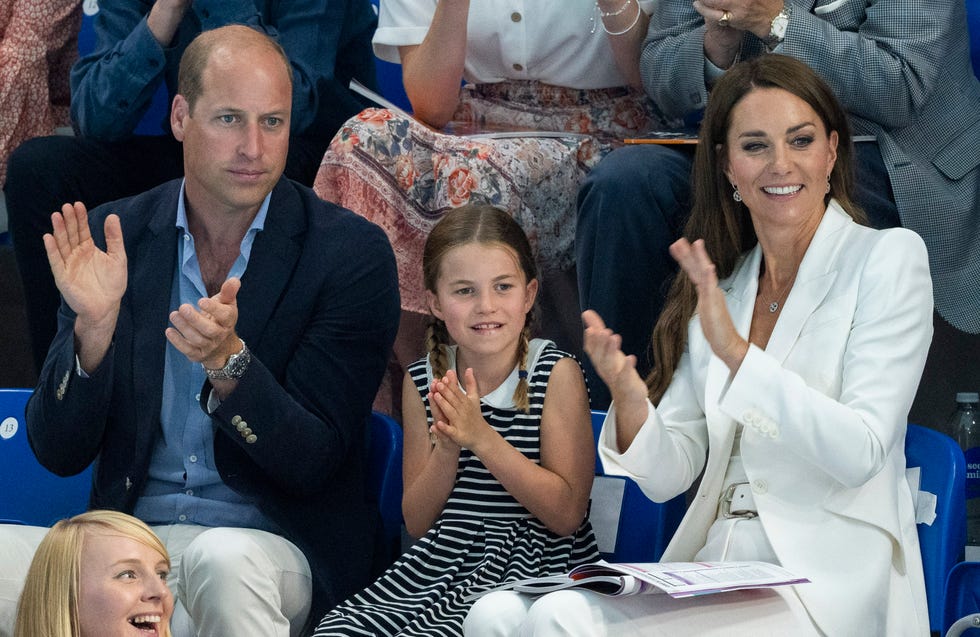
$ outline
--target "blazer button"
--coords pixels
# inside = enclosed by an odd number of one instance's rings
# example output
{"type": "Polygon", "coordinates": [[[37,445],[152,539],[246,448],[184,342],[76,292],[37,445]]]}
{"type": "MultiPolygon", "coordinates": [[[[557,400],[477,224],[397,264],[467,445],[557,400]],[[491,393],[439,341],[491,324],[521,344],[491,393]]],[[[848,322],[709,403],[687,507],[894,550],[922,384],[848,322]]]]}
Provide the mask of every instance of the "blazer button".
{"type": "Polygon", "coordinates": [[[256,442],[257,440],[257,436],[253,434],[249,434],[245,439],[246,444],[252,444],[256,442]]]}
{"type": "Polygon", "coordinates": [[[243,421],[240,415],[235,415],[231,420],[231,424],[236,425],[243,421]]]}
{"type": "Polygon", "coordinates": [[[249,436],[253,433],[251,429],[246,427],[240,431],[242,436],[247,438],[249,436]]]}
{"type": "Polygon", "coordinates": [[[236,424],[236,428],[240,433],[248,428],[248,425],[246,421],[242,420],[241,420],[236,424]]]}
{"type": "Polygon", "coordinates": [[[752,489],[754,493],[763,494],[767,493],[768,489],[768,485],[766,480],[762,479],[757,479],[752,482],[752,489]]]}

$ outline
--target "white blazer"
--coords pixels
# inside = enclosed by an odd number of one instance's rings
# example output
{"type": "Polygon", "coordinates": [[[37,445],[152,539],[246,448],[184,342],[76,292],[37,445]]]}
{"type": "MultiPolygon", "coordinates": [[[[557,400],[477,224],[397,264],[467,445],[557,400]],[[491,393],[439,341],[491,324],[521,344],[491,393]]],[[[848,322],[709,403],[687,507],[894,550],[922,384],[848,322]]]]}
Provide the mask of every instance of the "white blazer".
{"type": "MultiPolygon", "coordinates": [[[[907,417],[923,369],[932,334],[933,301],[927,253],[920,237],[907,229],[873,230],[854,223],[833,200],[819,225],[765,351],[753,345],[735,375],[711,351],[695,316],[689,327],[688,346],[666,392],[625,454],[616,452],[614,404],[601,433],[599,450],[606,472],[631,476],[653,500],[664,501],[688,490],[704,469],[704,475],[694,500],[663,557],[664,561],[691,561],[705,542],[707,530],[714,520],[738,422],[744,425],[740,454],[766,534],[782,565],[812,581],[794,588],[820,630],[829,635],[929,635],[923,575],[910,489],[905,477],[904,439],[907,417]]],[[[748,336],[758,284],[761,250],[758,245],[740,260],[731,276],[721,282],[738,333],[748,336]]]]}

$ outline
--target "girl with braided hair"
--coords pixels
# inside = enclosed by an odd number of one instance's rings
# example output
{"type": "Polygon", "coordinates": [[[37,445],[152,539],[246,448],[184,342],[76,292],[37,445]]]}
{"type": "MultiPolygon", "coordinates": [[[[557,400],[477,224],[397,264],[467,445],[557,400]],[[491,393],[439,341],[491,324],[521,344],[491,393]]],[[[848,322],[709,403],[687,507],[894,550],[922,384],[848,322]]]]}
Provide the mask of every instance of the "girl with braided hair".
{"type": "Polygon", "coordinates": [[[403,512],[408,533],[420,539],[375,583],[337,607],[325,617],[314,635],[459,635],[473,595],[506,582],[531,577],[563,574],[573,567],[597,559],[598,553],[587,513],[594,468],[594,446],[585,378],[577,361],[546,340],[529,338],[529,324],[539,284],[529,241],[516,221],[503,210],[484,205],[466,205],[447,214],[433,229],[424,245],[423,268],[427,299],[433,318],[426,340],[427,356],[409,367],[403,391],[404,439],[404,477],[403,512]]]}

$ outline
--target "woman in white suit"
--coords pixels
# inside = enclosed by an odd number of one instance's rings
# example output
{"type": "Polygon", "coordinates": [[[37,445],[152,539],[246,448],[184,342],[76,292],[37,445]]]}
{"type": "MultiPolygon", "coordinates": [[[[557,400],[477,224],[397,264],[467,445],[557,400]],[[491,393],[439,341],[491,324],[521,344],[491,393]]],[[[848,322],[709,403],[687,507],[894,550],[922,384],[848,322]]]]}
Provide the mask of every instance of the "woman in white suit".
{"type": "Polygon", "coordinates": [[[466,623],[467,635],[883,635],[928,635],[928,617],[911,490],[905,478],[904,438],[908,411],[916,391],[932,335],[932,301],[927,254],[921,238],[906,229],[875,231],[861,224],[863,216],[849,197],[851,142],[846,115],[828,87],[803,62],[771,54],[734,66],[716,84],[706,109],[693,172],[694,203],[684,237],[670,248],[685,274],[677,276],[652,340],[656,366],[645,382],[635,370],[636,357],[622,353],[621,342],[594,311],[585,312],[585,349],[614,397],[598,446],[606,472],[631,476],[653,500],[664,501],[686,491],[702,476],[693,502],[664,555],[663,561],[763,560],[779,564],[812,580],[803,585],[677,600],[655,594],[613,599],[582,591],[561,591],[537,599],[504,592],[485,596],[474,606],[466,623]]]}

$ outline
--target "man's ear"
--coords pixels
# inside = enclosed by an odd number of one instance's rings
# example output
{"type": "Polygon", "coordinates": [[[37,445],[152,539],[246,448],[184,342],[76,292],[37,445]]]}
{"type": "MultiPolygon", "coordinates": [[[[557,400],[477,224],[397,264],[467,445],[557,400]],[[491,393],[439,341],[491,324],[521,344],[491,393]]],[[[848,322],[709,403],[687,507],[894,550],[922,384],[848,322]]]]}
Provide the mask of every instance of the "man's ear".
{"type": "Polygon", "coordinates": [[[429,290],[425,290],[425,298],[431,314],[440,320],[444,320],[438,296],[429,290]]]}
{"type": "Polygon", "coordinates": [[[184,129],[183,125],[184,119],[190,116],[190,109],[187,101],[182,95],[178,94],[174,97],[171,109],[170,116],[170,122],[174,137],[180,142],[184,142],[184,129]]]}

